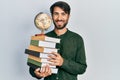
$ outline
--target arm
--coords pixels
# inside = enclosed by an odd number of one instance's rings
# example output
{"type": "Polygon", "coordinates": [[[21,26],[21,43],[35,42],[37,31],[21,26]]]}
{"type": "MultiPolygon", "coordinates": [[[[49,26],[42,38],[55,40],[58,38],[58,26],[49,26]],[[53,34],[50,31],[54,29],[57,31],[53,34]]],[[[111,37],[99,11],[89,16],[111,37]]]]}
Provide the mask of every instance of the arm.
{"type": "Polygon", "coordinates": [[[64,59],[64,61],[61,67],[62,68],[66,71],[73,74],[83,74],[86,70],[87,67],[86,60],[85,52],[83,39],[78,39],[77,44],[78,42],[77,48],[75,61],[71,60],[64,59]]]}
{"type": "Polygon", "coordinates": [[[86,61],[85,51],[84,47],[84,43],[82,39],[78,39],[77,41],[78,43],[77,48],[75,61],[66,59],[64,57],[64,61],[61,67],[63,69],[69,73],[74,74],[83,74],[86,70],[87,66],[86,61]]]}
{"type": "MultiPolygon", "coordinates": [[[[53,53],[55,52],[51,53],[55,55],[53,56],[48,56],[50,57],[50,61],[53,62],[51,65],[59,66],[59,68],[60,68],[67,72],[71,74],[75,74],[75,75],[79,74],[83,74],[86,70],[87,67],[86,60],[85,52],[84,47],[83,40],[79,39],[81,40],[76,39],[78,40],[77,43],[78,41],[76,48],[77,46],[77,49],[75,53],[73,54],[76,54],[75,59],[76,60],[67,59],[62,57],[59,53],[53,53]],[[79,44],[81,45],[78,45],[79,44]]],[[[71,55],[70,53],[69,55],[71,55]]]]}

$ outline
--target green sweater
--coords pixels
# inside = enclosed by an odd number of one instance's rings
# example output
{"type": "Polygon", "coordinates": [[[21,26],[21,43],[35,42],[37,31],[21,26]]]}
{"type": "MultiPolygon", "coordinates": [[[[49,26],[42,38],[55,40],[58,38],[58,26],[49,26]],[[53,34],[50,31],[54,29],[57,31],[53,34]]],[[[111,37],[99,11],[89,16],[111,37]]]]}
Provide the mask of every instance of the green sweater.
{"type": "MultiPolygon", "coordinates": [[[[67,30],[67,32],[65,34],[58,36],[57,35],[54,31],[52,31],[46,34],[48,36],[52,37],[59,38],[61,39],[60,46],[60,50],[59,52],[62,57],[63,57],[64,61],[62,66],[57,68],[59,69],[57,74],[54,74],[45,78],[44,80],[77,80],[77,75],[79,74],[83,74],[86,70],[87,67],[86,60],[84,45],[84,44],[83,40],[81,36],[69,30],[67,30]]],[[[30,69],[30,74],[34,77],[35,77],[34,70],[35,69],[30,68],[29,71],[30,69]]]]}

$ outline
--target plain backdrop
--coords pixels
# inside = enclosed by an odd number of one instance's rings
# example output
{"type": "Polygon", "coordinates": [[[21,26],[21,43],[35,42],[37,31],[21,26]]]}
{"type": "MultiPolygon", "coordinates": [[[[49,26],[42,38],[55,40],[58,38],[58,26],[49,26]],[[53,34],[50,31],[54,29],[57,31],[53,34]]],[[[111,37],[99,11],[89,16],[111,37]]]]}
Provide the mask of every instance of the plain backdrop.
{"type": "MultiPolygon", "coordinates": [[[[83,37],[85,45],[87,61],[88,67],[86,71],[83,75],[78,75],[78,80],[120,80],[120,75],[119,77],[120,71],[120,58],[119,60],[120,54],[120,0],[63,0],[70,4],[72,10],[71,11],[71,16],[69,22],[67,26],[69,30],[73,31],[79,34],[83,37]]],[[[28,70],[29,68],[26,64],[27,59],[27,55],[23,52],[28,46],[30,42],[30,37],[35,34],[40,32],[41,31],[37,29],[34,24],[34,17],[40,12],[45,12],[49,14],[49,7],[55,2],[59,0],[0,0],[0,80],[36,80],[35,78],[31,77],[28,70]]],[[[53,29],[53,25],[51,25],[51,27],[47,32],[53,29]]]]}

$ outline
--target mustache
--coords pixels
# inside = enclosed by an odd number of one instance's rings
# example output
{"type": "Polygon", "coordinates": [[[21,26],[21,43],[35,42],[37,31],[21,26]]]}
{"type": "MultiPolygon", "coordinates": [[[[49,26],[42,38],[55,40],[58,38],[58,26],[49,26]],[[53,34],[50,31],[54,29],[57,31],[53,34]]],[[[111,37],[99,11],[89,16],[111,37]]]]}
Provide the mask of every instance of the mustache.
{"type": "Polygon", "coordinates": [[[56,22],[63,22],[63,20],[56,20],[56,22]]]}

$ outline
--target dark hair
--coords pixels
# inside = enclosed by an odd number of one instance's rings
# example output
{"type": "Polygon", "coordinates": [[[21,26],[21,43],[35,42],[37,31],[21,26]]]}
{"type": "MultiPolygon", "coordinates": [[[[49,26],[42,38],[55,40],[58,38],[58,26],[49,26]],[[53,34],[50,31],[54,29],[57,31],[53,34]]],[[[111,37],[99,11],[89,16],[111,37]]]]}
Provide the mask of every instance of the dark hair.
{"type": "Polygon", "coordinates": [[[69,4],[66,4],[68,3],[61,1],[57,1],[59,2],[55,2],[50,8],[50,12],[53,14],[54,7],[61,7],[59,8],[63,9],[64,12],[68,14],[70,14],[70,9],[71,11],[69,4]]]}

